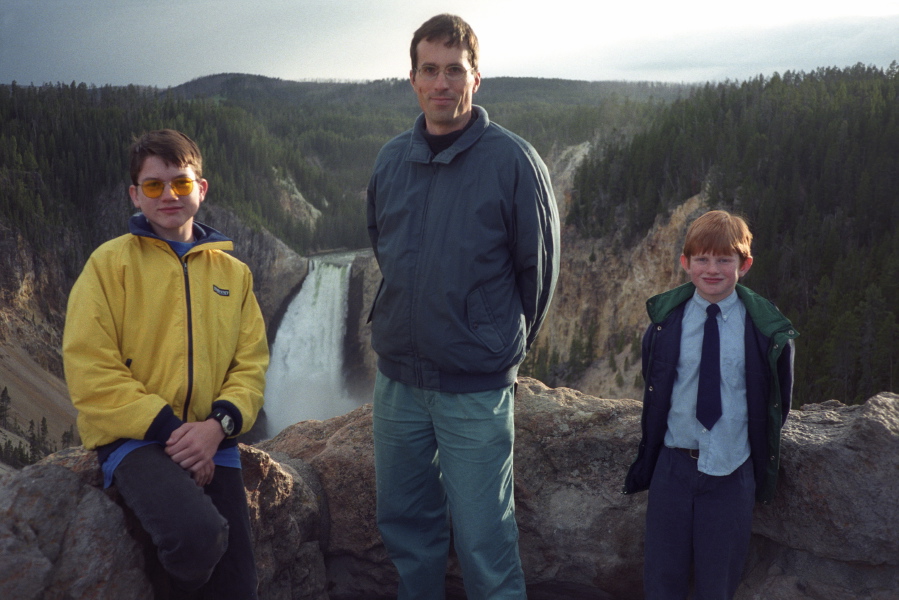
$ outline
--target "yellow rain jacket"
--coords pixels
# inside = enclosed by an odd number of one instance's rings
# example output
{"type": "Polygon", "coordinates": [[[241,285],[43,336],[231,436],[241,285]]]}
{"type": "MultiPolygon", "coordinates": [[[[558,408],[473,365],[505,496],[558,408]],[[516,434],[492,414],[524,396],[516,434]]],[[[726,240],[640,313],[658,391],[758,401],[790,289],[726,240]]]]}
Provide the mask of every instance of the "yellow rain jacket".
{"type": "Polygon", "coordinates": [[[130,222],[131,233],[104,243],[91,255],[70,294],[63,342],[64,369],[72,401],[78,412],[77,425],[84,446],[90,450],[123,439],[157,439],[163,443],[180,423],[206,420],[215,404],[229,410],[236,422],[235,434],[250,430],[263,403],[264,380],[269,357],[264,322],[252,288],[252,274],[245,264],[222,251],[233,249],[232,241],[210,228],[195,223],[199,243],[180,259],[167,242],[153,236],[142,215],[135,215],[130,222]]]}

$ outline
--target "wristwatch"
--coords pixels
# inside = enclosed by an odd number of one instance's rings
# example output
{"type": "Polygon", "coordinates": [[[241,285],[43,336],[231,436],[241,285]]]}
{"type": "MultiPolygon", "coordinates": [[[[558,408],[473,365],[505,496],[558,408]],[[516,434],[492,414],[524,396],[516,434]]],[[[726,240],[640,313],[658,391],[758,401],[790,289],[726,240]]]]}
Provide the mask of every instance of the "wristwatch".
{"type": "Polygon", "coordinates": [[[227,438],[233,434],[235,426],[234,421],[228,413],[227,411],[221,408],[217,408],[212,413],[209,418],[214,419],[219,422],[227,438]]]}

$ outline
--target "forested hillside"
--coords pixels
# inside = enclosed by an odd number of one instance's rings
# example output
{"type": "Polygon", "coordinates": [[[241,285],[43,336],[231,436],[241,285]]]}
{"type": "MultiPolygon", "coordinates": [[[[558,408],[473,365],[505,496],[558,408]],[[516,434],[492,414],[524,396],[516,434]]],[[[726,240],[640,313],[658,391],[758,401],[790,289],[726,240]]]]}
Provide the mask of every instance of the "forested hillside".
{"type": "MultiPolygon", "coordinates": [[[[390,80],[362,83],[293,82],[255,76],[230,74],[207,77],[167,90],[134,86],[101,88],[76,83],[39,86],[0,85],[0,222],[22,233],[38,249],[59,239],[61,228],[76,232],[77,246],[68,250],[66,266],[76,275],[87,252],[121,230],[131,209],[125,189],[128,185],[126,149],[134,136],[151,129],[170,127],[184,131],[196,139],[204,154],[204,174],[211,182],[210,202],[227,207],[251,226],[266,228],[301,254],[322,249],[368,245],[360,204],[376,153],[387,140],[410,126],[419,109],[407,80],[390,80]],[[315,227],[287,215],[281,199],[285,189],[298,190],[323,215],[315,227]]],[[[591,140],[602,131],[634,131],[658,105],[684,94],[685,85],[567,82],[551,80],[498,79],[485,84],[477,98],[500,123],[532,140],[539,150],[591,140]]]]}
{"type": "Polygon", "coordinates": [[[776,303],[800,331],[796,362],[796,404],[833,398],[846,402],[862,401],[881,391],[896,391],[899,380],[899,138],[899,65],[895,62],[886,70],[862,66],[760,77],[750,81],[708,85],[662,109],[652,125],[635,136],[598,147],[578,171],[568,221],[585,236],[620,235],[624,243],[637,237],[661,214],[706,188],[713,207],[731,210],[747,217],[754,234],[754,264],[745,283],[776,303]]]}
{"type": "MultiPolygon", "coordinates": [[[[168,92],[132,86],[96,88],[76,84],[36,87],[3,86],[0,95],[0,220],[20,230],[39,246],[54,239],[53,229],[62,225],[80,232],[90,232],[104,203],[113,202],[120,208],[117,215],[116,231],[123,231],[123,216],[131,211],[123,186],[129,185],[126,150],[134,136],[151,129],[171,127],[185,131],[197,140],[204,154],[204,175],[211,181],[210,201],[226,206],[251,225],[262,225],[299,250],[336,245],[357,246],[365,241],[354,224],[357,206],[333,175],[305,156],[291,140],[273,134],[259,120],[240,108],[207,99],[186,100],[168,92]],[[279,202],[280,180],[290,178],[312,204],[324,212],[323,225],[313,233],[307,225],[286,217],[279,202]]],[[[88,234],[86,241],[91,248],[101,241],[88,234]]]]}

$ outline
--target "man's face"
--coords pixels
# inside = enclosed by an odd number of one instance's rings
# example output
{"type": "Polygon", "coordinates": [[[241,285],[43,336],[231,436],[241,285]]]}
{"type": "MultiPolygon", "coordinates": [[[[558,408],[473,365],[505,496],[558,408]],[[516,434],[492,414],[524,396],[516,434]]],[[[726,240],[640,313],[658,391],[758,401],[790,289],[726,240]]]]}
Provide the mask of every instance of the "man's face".
{"type": "Polygon", "coordinates": [[[713,254],[696,254],[689,258],[681,254],[681,264],[698,290],[700,296],[711,303],[716,303],[728,297],[734,290],[739,278],[747,273],[752,263],[752,257],[747,257],[741,265],[740,256],[735,252],[727,255],[713,254]]]}
{"type": "Polygon", "coordinates": [[[443,135],[464,128],[471,115],[473,96],[480,84],[480,73],[470,73],[472,67],[469,58],[469,52],[466,48],[445,46],[445,40],[435,41],[422,40],[417,46],[418,56],[418,70],[425,66],[435,67],[440,71],[435,80],[428,80],[413,69],[410,73],[411,83],[418,97],[420,106],[425,116],[427,129],[430,134],[443,135]],[[448,81],[444,70],[451,66],[461,67],[467,71],[465,76],[459,81],[448,81]]]}
{"type": "Polygon", "coordinates": [[[143,212],[155,234],[165,240],[186,242],[191,240],[193,219],[205,197],[208,185],[205,179],[195,181],[189,194],[182,196],[177,194],[171,187],[171,180],[183,177],[197,179],[193,167],[178,167],[165,162],[159,157],[154,155],[146,158],[138,177],[138,185],[150,180],[164,181],[165,186],[161,196],[154,198],[147,197],[139,186],[130,186],[129,191],[134,206],[143,212]]]}

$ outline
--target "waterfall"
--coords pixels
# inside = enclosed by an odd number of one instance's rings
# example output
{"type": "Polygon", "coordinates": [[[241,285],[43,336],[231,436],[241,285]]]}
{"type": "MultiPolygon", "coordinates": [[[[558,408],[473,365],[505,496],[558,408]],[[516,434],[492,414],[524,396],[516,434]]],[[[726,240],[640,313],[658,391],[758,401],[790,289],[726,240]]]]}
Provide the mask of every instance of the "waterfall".
{"type": "Polygon", "coordinates": [[[274,436],[286,427],[303,420],[315,419],[322,420],[347,413],[363,403],[352,399],[345,391],[343,368],[343,349],[346,326],[349,281],[352,261],[356,253],[342,253],[311,258],[308,273],[299,292],[291,302],[280,324],[272,347],[265,391],[265,410],[269,436],[274,436]]]}

